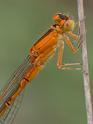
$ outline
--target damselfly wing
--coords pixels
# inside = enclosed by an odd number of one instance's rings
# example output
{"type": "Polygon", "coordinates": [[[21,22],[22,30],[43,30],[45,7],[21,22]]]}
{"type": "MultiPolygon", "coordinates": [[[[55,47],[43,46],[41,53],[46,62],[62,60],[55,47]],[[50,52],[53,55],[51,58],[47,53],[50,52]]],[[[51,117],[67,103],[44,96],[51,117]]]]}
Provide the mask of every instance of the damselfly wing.
{"type": "Polygon", "coordinates": [[[21,106],[21,104],[23,100],[24,94],[24,92],[25,88],[16,99],[14,103],[7,109],[7,112],[6,110],[3,116],[1,116],[0,120],[0,124],[12,124],[17,114],[17,113],[19,110],[21,106]]]}
{"type": "MultiPolygon", "coordinates": [[[[24,59],[23,65],[22,63],[14,73],[10,79],[9,80],[7,85],[5,85],[5,88],[1,91],[0,100],[0,110],[1,112],[4,106],[4,103],[14,94],[19,85],[19,83],[23,78],[27,71],[32,67],[30,59],[30,58],[29,54],[25,60],[24,59]]],[[[11,120],[9,121],[13,120],[14,115],[12,114],[16,113],[16,112],[19,107],[17,106],[20,106],[22,100],[23,94],[25,92],[22,92],[17,98],[15,102],[10,106],[9,107],[9,108],[4,114],[0,116],[0,123],[3,124],[7,124],[7,119],[8,121],[11,120]],[[8,119],[8,116],[11,116],[11,119],[8,119]]],[[[10,122],[8,123],[10,124],[10,122]]]]}

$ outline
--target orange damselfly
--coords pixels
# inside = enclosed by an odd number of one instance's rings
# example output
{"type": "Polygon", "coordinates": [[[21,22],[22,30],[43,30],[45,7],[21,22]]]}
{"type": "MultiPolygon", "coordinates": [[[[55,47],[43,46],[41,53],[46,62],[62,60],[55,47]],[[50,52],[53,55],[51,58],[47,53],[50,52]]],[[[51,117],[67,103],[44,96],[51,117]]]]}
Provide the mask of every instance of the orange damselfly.
{"type": "MultiPolygon", "coordinates": [[[[55,22],[55,24],[51,26],[47,33],[46,33],[31,47],[29,55],[28,55],[24,61],[14,73],[7,84],[1,92],[0,99],[0,123],[3,124],[10,124],[13,120],[17,111],[19,108],[22,101],[23,93],[24,89],[28,83],[30,81],[42,70],[44,66],[48,59],[54,55],[56,51],[56,48],[58,48],[58,54],[57,65],[58,69],[61,69],[66,70],[64,69],[70,70],[74,68],[70,68],[77,65],[80,65],[80,63],[72,63],[64,64],[63,65],[62,60],[63,55],[64,47],[65,42],[71,50],[73,52],[71,53],[76,53],[80,45],[79,39],[79,35],[75,35],[77,34],[73,33],[73,30],[76,24],[74,20],[69,16],[63,15],[65,14],[57,13],[53,18],[55,22]],[[70,39],[70,37],[77,42],[77,47],[74,46],[70,39]]],[[[75,68],[74,69],[78,70],[81,68],[75,68]]]]}

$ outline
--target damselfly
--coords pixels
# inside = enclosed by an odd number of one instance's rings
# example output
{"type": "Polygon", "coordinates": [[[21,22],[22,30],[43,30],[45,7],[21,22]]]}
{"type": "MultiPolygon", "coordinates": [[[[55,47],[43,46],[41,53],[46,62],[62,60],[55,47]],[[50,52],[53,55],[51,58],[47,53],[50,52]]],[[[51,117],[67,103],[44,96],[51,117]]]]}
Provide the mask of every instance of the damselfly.
{"type": "Polygon", "coordinates": [[[14,118],[18,109],[20,108],[21,100],[22,102],[23,93],[24,89],[29,82],[43,69],[45,64],[55,53],[57,48],[58,48],[58,54],[57,65],[58,69],[59,69],[66,70],[64,69],[70,70],[74,69],[78,70],[81,68],[76,68],[73,66],[80,65],[80,63],[72,63],[64,64],[63,65],[62,60],[63,55],[64,47],[65,42],[70,49],[71,49],[72,53],[76,53],[80,45],[79,39],[79,35],[75,35],[77,34],[73,33],[73,29],[74,29],[76,24],[74,20],[69,16],[63,15],[65,14],[58,13],[53,17],[55,24],[51,26],[47,33],[45,33],[31,48],[29,54],[24,61],[14,73],[13,75],[7,84],[1,92],[0,99],[0,123],[3,124],[10,124],[14,118]],[[76,43],[77,41],[77,47],[75,47],[70,39],[70,36],[76,43]]]}

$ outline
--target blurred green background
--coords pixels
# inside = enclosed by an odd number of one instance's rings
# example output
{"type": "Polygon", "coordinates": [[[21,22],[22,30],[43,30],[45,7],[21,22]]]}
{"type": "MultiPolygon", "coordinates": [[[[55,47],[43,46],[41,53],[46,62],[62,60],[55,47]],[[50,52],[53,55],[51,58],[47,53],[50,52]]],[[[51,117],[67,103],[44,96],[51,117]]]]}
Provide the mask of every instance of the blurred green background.
{"type": "MultiPolygon", "coordinates": [[[[70,15],[74,17],[75,21],[77,21],[77,0],[14,0],[0,0],[0,90],[6,84],[13,71],[21,64],[25,57],[29,54],[29,50],[34,42],[35,43],[37,39],[41,37],[50,27],[53,23],[52,17],[55,13],[59,12],[63,12],[70,15]]],[[[30,83],[26,88],[24,99],[20,110],[15,119],[14,124],[21,124],[19,123],[26,124],[86,124],[86,118],[83,87],[82,73],[78,71],[58,71],[56,67],[56,62],[57,54],[53,59],[49,61],[45,68],[32,82],[32,88],[30,83]]],[[[93,78],[92,74],[93,68],[93,58],[92,54],[93,38],[93,13],[92,15],[93,7],[92,9],[93,1],[91,0],[85,0],[84,6],[85,6],[86,25],[87,33],[87,41],[88,49],[89,63],[90,73],[91,87],[93,87],[93,82],[92,84],[93,78]]],[[[76,55],[72,55],[68,47],[65,46],[64,59],[64,63],[71,62],[77,62],[81,61],[81,50],[76,55]]],[[[93,95],[93,90],[92,93],[93,95]]]]}

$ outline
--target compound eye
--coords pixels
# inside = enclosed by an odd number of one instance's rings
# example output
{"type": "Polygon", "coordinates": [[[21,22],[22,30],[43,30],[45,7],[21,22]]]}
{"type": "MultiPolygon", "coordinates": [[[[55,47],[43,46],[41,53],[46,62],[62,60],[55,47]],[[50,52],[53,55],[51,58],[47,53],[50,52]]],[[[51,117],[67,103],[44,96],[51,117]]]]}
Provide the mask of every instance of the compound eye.
{"type": "Polygon", "coordinates": [[[68,20],[69,18],[69,17],[63,14],[59,14],[61,13],[57,14],[59,15],[60,19],[64,20],[68,20]]]}
{"type": "Polygon", "coordinates": [[[70,26],[70,22],[68,21],[66,21],[65,24],[66,27],[69,27],[70,26]]]}
{"type": "Polygon", "coordinates": [[[73,20],[69,20],[65,22],[64,26],[64,30],[68,31],[72,31],[73,30],[75,26],[75,22],[73,20]]]}
{"type": "Polygon", "coordinates": [[[56,21],[60,21],[60,19],[59,15],[56,15],[53,17],[54,21],[58,22],[56,21]]]}

